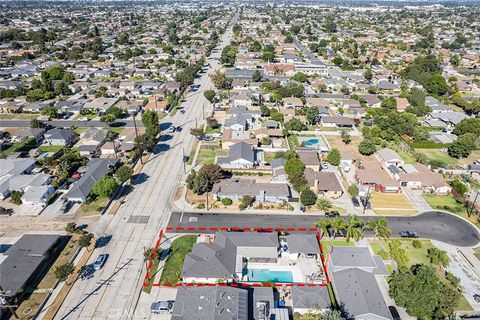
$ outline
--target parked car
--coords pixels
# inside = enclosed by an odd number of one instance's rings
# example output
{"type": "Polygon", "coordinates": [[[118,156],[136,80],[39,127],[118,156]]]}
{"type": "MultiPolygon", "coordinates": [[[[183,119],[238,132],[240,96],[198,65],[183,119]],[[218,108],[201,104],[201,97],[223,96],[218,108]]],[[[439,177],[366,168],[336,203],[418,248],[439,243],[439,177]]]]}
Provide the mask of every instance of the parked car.
{"type": "Polygon", "coordinates": [[[406,230],[408,231],[402,231],[399,233],[402,238],[418,238],[418,234],[419,233],[410,231],[406,230]]]}
{"type": "Polygon", "coordinates": [[[334,218],[332,217],[340,216],[339,212],[337,211],[327,211],[326,213],[325,211],[325,216],[329,218],[334,218]]]}
{"type": "Polygon", "coordinates": [[[354,206],[355,207],[360,207],[360,203],[358,199],[356,197],[352,197],[352,199],[351,199],[354,206]]]}
{"type": "Polygon", "coordinates": [[[73,203],[72,201],[68,201],[68,200],[64,202],[60,209],[61,212],[63,213],[67,213],[70,209],[72,207],[73,203]]]}
{"type": "Polygon", "coordinates": [[[188,162],[189,158],[190,158],[189,155],[184,155],[183,158],[183,162],[186,162],[184,163],[188,162]]]}
{"type": "Polygon", "coordinates": [[[480,294],[474,294],[473,297],[474,301],[478,303],[480,303],[480,294]]]}
{"type": "Polygon", "coordinates": [[[175,130],[178,132],[182,131],[182,127],[180,126],[176,126],[175,130]]]}
{"type": "Polygon", "coordinates": [[[172,125],[171,125],[168,130],[168,132],[173,133],[176,131],[176,126],[172,125]]]}
{"type": "Polygon", "coordinates": [[[97,258],[93,265],[94,270],[100,270],[105,264],[108,257],[108,254],[100,254],[97,258]]]}
{"type": "Polygon", "coordinates": [[[329,229],[328,227],[328,232],[330,237],[335,237],[333,238],[341,237],[345,237],[346,235],[346,231],[344,230],[340,230],[337,232],[336,233],[332,227],[330,227],[329,229]]]}
{"type": "Polygon", "coordinates": [[[166,248],[168,249],[165,249],[161,252],[160,257],[160,261],[162,261],[166,259],[170,252],[170,248],[166,248]]]}
{"type": "Polygon", "coordinates": [[[172,313],[174,304],[174,301],[160,301],[152,303],[151,308],[151,313],[154,314],[168,314],[172,313]]]}
{"type": "Polygon", "coordinates": [[[181,109],[180,112],[182,114],[186,113],[185,112],[185,109],[181,109]]]}
{"type": "Polygon", "coordinates": [[[324,161],[322,161],[321,164],[321,169],[323,170],[324,169],[328,169],[328,163],[324,161]]]}

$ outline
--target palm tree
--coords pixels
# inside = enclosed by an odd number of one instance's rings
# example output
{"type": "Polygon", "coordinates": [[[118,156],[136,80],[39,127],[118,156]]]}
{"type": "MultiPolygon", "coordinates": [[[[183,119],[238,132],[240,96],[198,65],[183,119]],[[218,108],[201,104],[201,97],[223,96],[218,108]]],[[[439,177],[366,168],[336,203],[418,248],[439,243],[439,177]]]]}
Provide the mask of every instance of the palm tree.
{"type": "Polygon", "coordinates": [[[326,235],[328,235],[328,227],[330,227],[331,223],[331,221],[325,219],[321,219],[316,223],[316,227],[320,229],[322,233],[322,237],[326,235]]]}
{"type": "Polygon", "coordinates": [[[382,217],[383,218],[375,218],[371,220],[368,221],[365,227],[366,230],[370,230],[373,231],[374,235],[375,238],[379,237],[384,239],[388,239],[392,232],[392,230],[388,228],[388,223],[387,219],[382,217]]]}
{"type": "Polygon", "coordinates": [[[334,217],[336,218],[330,219],[330,225],[333,229],[334,233],[334,238],[336,238],[336,234],[343,230],[347,229],[347,225],[344,220],[339,216],[334,217]]]}
{"type": "Polygon", "coordinates": [[[349,215],[348,219],[348,223],[346,225],[346,240],[348,243],[352,237],[355,241],[357,241],[364,236],[359,228],[363,226],[363,221],[358,218],[358,216],[354,215],[349,215]]]}

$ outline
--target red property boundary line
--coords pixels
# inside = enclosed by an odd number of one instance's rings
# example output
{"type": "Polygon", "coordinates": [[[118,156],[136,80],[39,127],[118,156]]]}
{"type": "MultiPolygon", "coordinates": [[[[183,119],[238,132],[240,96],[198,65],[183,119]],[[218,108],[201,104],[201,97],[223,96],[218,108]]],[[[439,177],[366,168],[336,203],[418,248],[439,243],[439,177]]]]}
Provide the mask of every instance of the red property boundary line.
{"type": "Polygon", "coordinates": [[[271,232],[275,231],[279,232],[284,231],[290,231],[313,232],[318,232],[320,229],[312,227],[306,228],[280,228],[282,227],[274,228],[269,228],[247,227],[174,227],[168,227],[164,229],[167,231],[229,231],[227,230],[235,231],[262,231],[271,232]]]}
{"type": "Polygon", "coordinates": [[[149,273],[153,265],[153,259],[156,257],[157,251],[161,242],[161,240],[163,236],[163,229],[161,229],[159,233],[159,237],[154,247],[154,250],[151,257],[152,259],[152,260],[150,260],[148,265],[146,274],[144,280],[143,287],[148,287],[149,277],[149,273]]]}
{"type": "MultiPolygon", "coordinates": [[[[327,271],[326,261],[321,240],[321,236],[317,228],[235,228],[205,228],[201,227],[195,228],[174,228],[168,227],[164,230],[187,230],[192,231],[197,230],[206,231],[204,230],[217,231],[225,231],[229,229],[233,231],[237,231],[241,230],[246,231],[267,231],[271,232],[282,231],[316,231],[316,236],[320,251],[320,255],[326,279],[326,283],[321,284],[303,283],[235,283],[185,283],[167,284],[153,283],[151,287],[195,287],[193,286],[202,287],[213,287],[220,286],[224,287],[228,286],[233,287],[291,287],[295,286],[300,287],[326,287],[330,284],[330,280],[327,271]]],[[[155,248],[155,252],[151,255],[153,260],[163,235],[163,230],[161,230],[155,248]]],[[[148,286],[148,278],[149,272],[147,272],[144,282],[144,287],[148,286]]],[[[150,262],[148,270],[150,269],[153,264],[154,263],[150,262]]]]}

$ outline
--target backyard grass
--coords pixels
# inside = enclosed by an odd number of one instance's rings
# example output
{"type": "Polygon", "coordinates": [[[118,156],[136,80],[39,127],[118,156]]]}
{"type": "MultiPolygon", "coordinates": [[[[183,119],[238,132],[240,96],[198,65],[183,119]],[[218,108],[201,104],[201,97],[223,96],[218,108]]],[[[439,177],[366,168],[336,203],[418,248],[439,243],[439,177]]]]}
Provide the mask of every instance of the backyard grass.
{"type": "Polygon", "coordinates": [[[415,208],[405,195],[400,193],[398,194],[393,194],[377,192],[373,192],[371,195],[371,201],[373,210],[380,209],[408,209],[415,210],[415,208]]]}
{"type": "Polygon", "coordinates": [[[160,281],[161,284],[176,284],[181,278],[181,271],[183,264],[186,253],[187,255],[191,250],[193,245],[196,241],[197,237],[196,235],[185,235],[178,238],[173,241],[170,247],[171,252],[165,262],[160,281]]]}
{"type": "Polygon", "coordinates": [[[64,148],[64,146],[56,145],[43,145],[38,148],[38,152],[48,152],[55,153],[59,151],[64,148]]]}
{"type": "Polygon", "coordinates": [[[398,148],[396,151],[407,164],[413,164],[417,163],[416,159],[410,154],[398,148]]]}
{"type": "Polygon", "coordinates": [[[443,162],[447,165],[452,166],[458,165],[459,164],[457,159],[451,157],[445,152],[443,152],[439,149],[416,149],[415,151],[420,154],[422,154],[430,161],[434,160],[443,162]]]}
{"type": "Polygon", "coordinates": [[[27,152],[32,149],[36,146],[36,142],[33,138],[31,139],[26,139],[13,144],[8,148],[0,152],[0,158],[6,158],[10,155],[15,152],[27,152]]]}

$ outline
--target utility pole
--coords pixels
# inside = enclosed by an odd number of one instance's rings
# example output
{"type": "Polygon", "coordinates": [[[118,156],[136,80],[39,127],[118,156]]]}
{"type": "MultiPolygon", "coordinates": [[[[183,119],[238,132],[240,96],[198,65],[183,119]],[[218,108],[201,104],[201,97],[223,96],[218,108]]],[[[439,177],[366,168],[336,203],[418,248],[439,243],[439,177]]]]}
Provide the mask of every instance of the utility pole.
{"type": "Polygon", "coordinates": [[[470,210],[470,215],[474,212],[478,196],[480,192],[480,190],[476,190],[476,192],[475,190],[476,194],[473,202],[472,203],[470,210]]]}
{"type": "Polygon", "coordinates": [[[369,197],[371,185],[369,183],[366,196],[365,201],[363,204],[363,210],[362,214],[365,214],[366,207],[369,200],[369,197]]]}
{"type": "Polygon", "coordinates": [[[138,132],[136,122],[136,114],[138,113],[134,113],[133,116],[133,120],[135,133],[137,144],[137,148],[139,153],[140,159],[141,164],[143,165],[143,152],[144,151],[140,150],[138,141],[138,132]]]}
{"type": "Polygon", "coordinates": [[[182,160],[183,164],[184,174],[186,173],[186,168],[185,155],[184,148],[182,145],[182,160]]]}
{"type": "Polygon", "coordinates": [[[10,297],[10,295],[8,295],[6,291],[5,292],[1,286],[0,287],[0,308],[8,308],[12,314],[15,319],[19,319],[19,318],[14,308],[15,308],[19,307],[17,305],[13,305],[8,302],[7,297],[10,297]]]}

